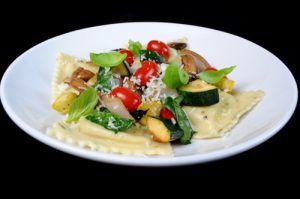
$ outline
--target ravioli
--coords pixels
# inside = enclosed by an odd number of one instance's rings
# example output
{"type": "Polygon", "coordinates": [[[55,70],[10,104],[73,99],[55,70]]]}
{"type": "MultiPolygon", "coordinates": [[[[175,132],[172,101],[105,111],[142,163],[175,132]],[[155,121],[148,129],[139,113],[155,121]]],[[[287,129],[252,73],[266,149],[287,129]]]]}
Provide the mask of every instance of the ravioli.
{"type": "Polygon", "coordinates": [[[48,135],[52,136],[62,141],[85,148],[97,151],[118,153],[128,155],[135,155],[139,156],[146,155],[168,155],[172,154],[172,150],[169,143],[159,143],[152,140],[152,136],[145,128],[133,127],[125,132],[119,132],[116,134],[112,131],[108,130],[101,126],[93,123],[89,121],[84,118],[81,118],[77,125],[71,124],[67,124],[63,122],[58,122],[53,125],[54,126],[47,131],[48,135]]]}
{"type": "MultiPolygon", "coordinates": [[[[64,142],[97,151],[118,153],[128,155],[168,155],[172,154],[172,149],[170,143],[161,143],[153,141],[151,133],[144,127],[140,127],[134,126],[125,132],[114,133],[113,131],[106,129],[100,125],[91,122],[85,118],[81,118],[77,124],[68,124],[62,121],[54,123],[47,131],[48,135],[56,138],[64,142]]],[[[192,138],[200,139],[220,137],[221,136],[235,126],[243,114],[250,110],[260,101],[264,94],[264,91],[237,92],[232,95],[219,90],[220,98],[220,102],[212,106],[202,107],[196,107],[184,106],[183,109],[187,115],[193,129],[196,132],[192,138]]],[[[75,57],[60,53],[57,58],[55,71],[52,86],[52,100],[54,100],[64,92],[77,92],[71,88],[60,89],[60,87],[65,78],[70,77],[75,70],[79,67],[89,70],[95,74],[100,69],[92,65],[75,57]]]]}
{"type": "Polygon", "coordinates": [[[193,138],[213,138],[221,136],[235,126],[239,120],[241,116],[250,110],[260,101],[265,92],[261,91],[237,92],[232,95],[221,91],[219,91],[220,96],[220,100],[217,104],[209,106],[203,107],[198,107],[184,106],[183,108],[186,113],[189,120],[193,128],[197,133],[194,134],[193,138]]]}
{"type": "MultiPolygon", "coordinates": [[[[108,130],[101,126],[93,123],[83,118],[81,118],[78,125],[70,124],[63,122],[57,122],[46,132],[51,136],[68,143],[93,150],[105,152],[111,152],[129,155],[169,155],[173,153],[169,143],[159,143],[152,140],[152,135],[144,128],[133,127],[125,132],[119,132],[116,134],[112,131],[108,130]]],[[[74,71],[79,67],[82,67],[96,73],[100,69],[72,56],[61,53],[60,52],[56,60],[56,65],[55,72],[52,84],[52,100],[54,100],[64,92],[77,92],[70,88],[63,90],[59,88],[64,79],[71,76],[74,71]]]]}
{"type": "Polygon", "coordinates": [[[78,58],[63,53],[59,53],[56,59],[56,63],[53,80],[52,83],[52,101],[53,101],[64,92],[77,92],[71,88],[67,88],[66,90],[61,90],[60,86],[65,79],[65,78],[70,77],[75,70],[79,67],[89,70],[94,73],[98,73],[99,68],[86,63],[86,61],[77,59],[78,58]]]}

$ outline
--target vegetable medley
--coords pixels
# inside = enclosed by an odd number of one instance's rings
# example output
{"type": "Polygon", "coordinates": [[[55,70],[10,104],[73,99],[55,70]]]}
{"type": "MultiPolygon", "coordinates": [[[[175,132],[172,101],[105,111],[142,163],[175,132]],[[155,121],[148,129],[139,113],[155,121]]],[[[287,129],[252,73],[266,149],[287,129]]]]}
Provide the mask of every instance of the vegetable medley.
{"type": "Polygon", "coordinates": [[[152,135],[154,141],[165,143],[178,140],[183,144],[190,144],[194,131],[186,114],[183,110],[182,106],[208,106],[213,105],[219,102],[219,90],[227,92],[232,92],[234,81],[229,79],[227,75],[233,71],[235,66],[224,68],[219,70],[211,66],[202,56],[191,50],[187,49],[187,43],[183,42],[176,42],[166,43],[156,40],[151,40],[144,47],[140,42],[129,40],[128,47],[100,53],[90,53],[90,59],[87,63],[92,66],[99,68],[98,72],[94,73],[86,69],[79,67],[74,71],[72,75],[64,80],[64,84],[72,89],[76,92],[62,94],[53,102],[52,107],[57,111],[67,115],[66,123],[76,122],[82,117],[116,133],[130,129],[133,125],[140,126],[140,128],[147,128],[152,135]]]}

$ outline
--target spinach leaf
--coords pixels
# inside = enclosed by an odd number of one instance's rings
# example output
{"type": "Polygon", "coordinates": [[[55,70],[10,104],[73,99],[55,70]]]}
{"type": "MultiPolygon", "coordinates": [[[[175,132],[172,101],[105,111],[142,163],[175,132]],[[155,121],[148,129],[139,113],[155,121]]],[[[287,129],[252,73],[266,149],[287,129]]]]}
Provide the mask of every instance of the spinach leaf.
{"type": "Polygon", "coordinates": [[[95,89],[99,91],[107,93],[107,92],[111,91],[111,89],[115,86],[119,84],[119,82],[114,76],[111,68],[104,68],[100,67],[97,76],[97,80],[95,85],[95,89]]]}
{"type": "Polygon", "coordinates": [[[140,52],[140,60],[142,61],[146,60],[150,60],[155,62],[159,64],[163,63],[164,61],[164,59],[157,53],[153,51],[143,50],[138,51],[140,52]]]}
{"type": "Polygon", "coordinates": [[[110,112],[105,108],[101,108],[100,110],[96,110],[91,114],[86,117],[86,119],[90,120],[92,122],[100,125],[107,129],[114,131],[116,133],[118,133],[120,131],[125,131],[129,129],[132,125],[134,121],[132,120],[121,118],[121,117],[110,112]]]}
{"type": "Polygon", "coordinates": [[[66,121],[67,122],[71,122],[78,121],[80,117],[85,116],[91,113],[98,102],[98,99],[96,91],[93,88],[89,87],[79,95],[79,97],[74,100],[71,105],[69,111],[68,117],[66,121]]]}
{"type": "Polygon", "coordinates": [[[90,53],[90,58],[93,63],[99,66],[104,67],[112,67],[117,66],[123,62],[121,61],[124,61],[127,55],[126,54],[122,54],[118,52],[112,51],[114,52],[102,53],[90,53]]]}
{"type": "Polygon", "coordinates": [[[180,106],[180,102],[182,101],[182,97],[178,97],[174,99],[170,97],[168,97],[162,100],[163,105],[167,108],[175,115],[176,119],[177,122],[179,126],[183,131],[183,135],[180,139],[181,143],[185,144],[189,144],[191,143],[191,139],[194,133],[194,132],[185,113],[181,107],[180,106]]]}

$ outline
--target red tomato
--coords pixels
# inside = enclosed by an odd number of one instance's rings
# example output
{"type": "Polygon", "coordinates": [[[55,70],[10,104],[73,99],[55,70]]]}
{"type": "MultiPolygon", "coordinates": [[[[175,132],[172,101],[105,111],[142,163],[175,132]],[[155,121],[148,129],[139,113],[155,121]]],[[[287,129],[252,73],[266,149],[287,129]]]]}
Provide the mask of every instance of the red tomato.
{"type": "Polygon", "coordinates": [[[156,77],[158,74],[159,69],[156,63],[152,61],[148,60],[144,61],[143,60],[141,67],[137,69],[134,75],[137,80],[140,80],[140,85],[142,86],[146,86],[147,82],[153,77],[156,77]]]}
{"type": "Polygon", "coordinates": [[[124,105],[130,113],[136,110],[141,103],[141,100],[139,96],[135,93],[129,89],[124,87],[117,87],[113,89],[110,94],[111,96],[118,97],[122,101],[124,105]]]}
{"type": "Polygon", "coordinates": [[[217,69],[213,67],[209,67],[205,68],[205,71],[209,70],[216,71],[217,71],[217,69]]]}
{"type": "Polygon", "coordinates": [[[119,51],[121,54],[125,54],[126,52],[127,56],[126,59],[125,59],[127,63],[131,66],[134,61],[134,55],[131,51],[124,49],[120,49],[119,51]]]}
{"type": "Polygon", "coordinates": [[[163,108],[160,113],[160,117],[165,118],[163,119],[172,120],[170,119],[174,118],[174,116],[172,112],[168,109],[167,108],[163,108]]]}
{"type": "Polygon", "coordinates": [[[166,44],[160,41],[156,40],[151,40],[147,45],[147,50],[156,52],[160,55],[164,57],[166,61],[167,61],[170,55],[169,48],[166,44]]]}

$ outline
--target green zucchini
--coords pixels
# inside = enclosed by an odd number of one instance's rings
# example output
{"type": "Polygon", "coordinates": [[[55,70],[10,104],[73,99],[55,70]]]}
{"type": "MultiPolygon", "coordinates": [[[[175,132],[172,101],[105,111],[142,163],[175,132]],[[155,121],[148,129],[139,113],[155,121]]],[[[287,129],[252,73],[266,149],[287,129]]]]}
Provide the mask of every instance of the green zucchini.
{"type": "Polygon", "coordinates": [[[183,103],[184,105],[193,106],[209,106],[215,104],[219,102],[219,97],[218,88],[203,81],[198,79],[193,81],[186,85],[179,88],[178,90],[179,94],[183,96],[183,103]]]}
{"type": "Polygon", "coordinates": [[[124,61],[119,65],[117,66],[112,68],[112,72],[116,74],[120,74],[123,78],[125,76],[130,76],[131,74],[131,72],[129,66],[126,61],[124,61]]]}
{"type": "Polygon", "coordinates": [[[183,130],[179,127],[178,123],[174,124],[173,124],[171,120],[167,120],[162,118],[159,118],[160,122],[161,120],[165,126],[169,129],[171,138],[170,137],[170,141],[173,141],[179,139],[183,136],[183,130]]]}
{"type": "Polygon", "coordinates": [[[156,118],[152,117],[147,117],[147,126],[149,130],[153,135],[153,140],[159,142],[165,143],[170,142],[171,138],[171,134],[169,130],[164,124],[162,121],[156,118]]]}
{"type": "Polygon", "coordinates": [[[140,50],[140,60],[142,61],[146,60],[150,60],[155,62],[159,64],[163,63],[164,61],[164,60],[160,55],[155,52],[146,50],[140,50]]]}
{"type": "Polygon", "coordinates": [[[153,139],[156,141],[161,142],[168,142],[173,141],[179,139],[183,136],[183,132],[181,128],[179,127],[177,123],[175,124],[173,124],[171,120],[167,120],[162,118],[151,117],[147,117],[147,126],[149,130],[153,135],[153,139]]]}

